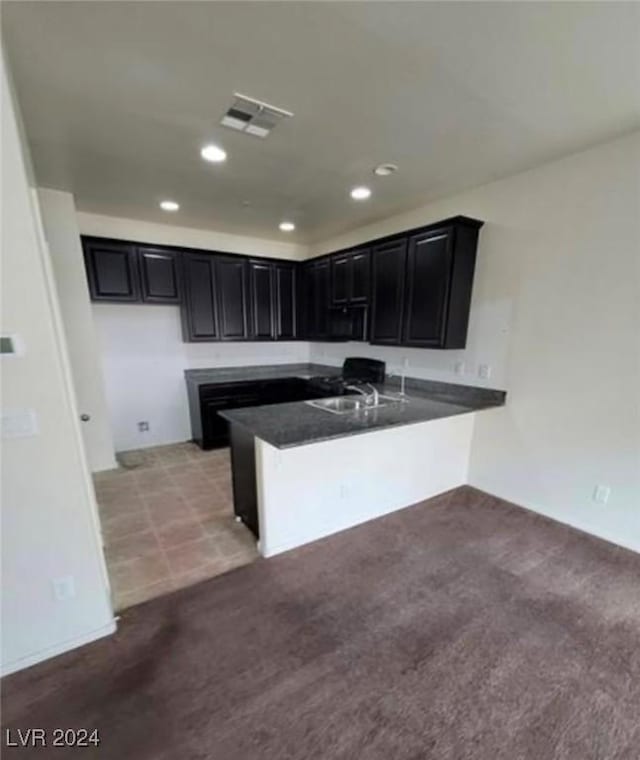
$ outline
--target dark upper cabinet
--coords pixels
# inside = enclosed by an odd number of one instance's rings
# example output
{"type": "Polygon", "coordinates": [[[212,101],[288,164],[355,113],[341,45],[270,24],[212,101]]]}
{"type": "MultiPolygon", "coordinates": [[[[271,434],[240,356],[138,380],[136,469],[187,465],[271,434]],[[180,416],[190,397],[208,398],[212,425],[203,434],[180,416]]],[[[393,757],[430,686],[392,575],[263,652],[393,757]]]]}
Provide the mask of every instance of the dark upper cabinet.
{"type": "Polygon", "coordinates": [[[448,349],[465,348],[472,289],[479,226],[467,224],[462,221],[457,224],[414,235],[409,238],[407,261],[407,288],[403,337],[403,345],[448,349]]]}
{"type": "Polygon", "coordinates": [[[334,306],[363,305],[369,302],[370,270],[370,253],[368,248],[343,254],[338,254],[331,257],[331,302],[334,306]]]}
{"type": "Polygon", "coordinates": [[[184,298],[182,309],[183,337],[187,341],[210,341],[219,339],[218,318],[216,304],[217,279],[216,274],[215,257],[207,254],[195,254],[189,253],[183,255],[184,287],[184,298]]]}
{"type": "Polygon", "coordinates": [[[275,337],[279,340],[292,340],[298,337],[297,279],[297,270],[295,264],[277,263],[274,265],[275,279],[275,337]]]}
{"type": "Polygon", "coordinates": [[[181,301],[181,282],[178,255],[175,251],[159,247],[141,246],[131,243],[84,237],[83,242],[85,262],[91,298],[95,301],[138,302],[166,303],[177,304],[181,301]]]}
{"type": "Polygon", "coordinates": [[[330,334],[329,292],[330,282],[330,265],[328,259],[321,262],[314,267],[315,291],[315,302],[314,306],[316,315],[316,337],[321,338],[328,338],[330,334]]]}
{"type": "Polygon", "coordinates": [[[181,282],[178,257],[177,253],[162,248],[144,247],[140,246],[138,250],[138,256],[142,297],[144,302],[180,304],[181,298],[181,282]]]}
{"type": "Polygon", "coordinates": [[[249,264],[250,304],[251,323],[250,338],[256,340],[292,340],[297,338],[297,325],[298,321],[296,271],[295,265],[283,262],[251,260],[249,264]]]}
{"type": "Polygon", "coordinates": [[[90,238],[83,238],[83,248],[85,263],[91,298],[95,301],[135,302],[140,300],[140,288],[136,249],[133,244],[90,238]]]}
{"type": "Polygon", "coordinates": [[[304,291],[306,320],[305,333],[307,338],[322,340],[330,338],[330,315],[329,311],[330,285],[330,263],[328,259],[323,259],[319,261],[313,261],[305,266],[305,284],[304,291]]]}
{"type": "Polygon", "coordinates": [[[247,260],[237,256],[215,256],[216,282],[216,298],[218,310],[219,340],[246,340],[249,336],[248,290],[248,275],[247,260]]]}
{"type": "Polygon", "coordinates": [[[190,341],[291,340],[301,338],[312,340],[368,340],[374,344],[447,349],[465,348],[478,238],[482,221],[459,216],[349,250],[302,263],[187,250],[83,236],[82,241],[91,300],[100,301],[181,304],[184,339],[190,341]]]}
{"type": "Polygon", "coordinates": [[[370,343],[444,349],[465,348],[478,237],[482,222],[465,217],[454,217],[441,223],[407,233],[406,237],[393,239],[375,246],[372,251],[372,298],[370,328],[370,343]]]}
{"type": "Polygon", "coordinates": [[[353,304],[365,304],[369,302],[370,294],[370,282],[371,254],[369,248],[351,253],[351,281],[350,302],[353,304]]]}
{"type": "Polygon", "coordinates": [[[369,342],[377,344],[399,345],[402,339],[403,316],[407,247],[407,241],[403,238],[375,246],[372,251],[372,272],[373,276],[369,342]]]}
{"type": "Polygon", "coordinates": [[[403,343],[407,345],[429,347],[439,347],[444,341],[444,334],[446,323],[446,308],[449,290],[454,231],[450,228],[413,236],[409,239],[407,259],[407,281],[403,338],[403,343]]]}
{"type": "Polygon", "coordinates": [[[249,261],[249,279],[251,310],[251,326],[250,337],[255,340],[270,340],[274,338],[275,328],[274,310],[275,306],[275,274],[273,265],[269,262],[249,261]]]}
{"type": "Polygon", "coordinates": [[[334,305],[347,305],[350,299],[351,283],[351,261],[349,255],[339,255],[331,258],[330,268],[331,270],[331,300],[334,305]]]}

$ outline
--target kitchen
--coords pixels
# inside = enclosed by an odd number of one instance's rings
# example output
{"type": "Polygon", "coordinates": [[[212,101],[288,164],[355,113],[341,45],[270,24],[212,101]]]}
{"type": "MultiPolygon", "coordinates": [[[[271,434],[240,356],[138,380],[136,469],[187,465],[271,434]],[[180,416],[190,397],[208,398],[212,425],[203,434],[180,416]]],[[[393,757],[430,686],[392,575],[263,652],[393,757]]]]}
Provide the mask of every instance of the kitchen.
{"type": "Polygon", "coordinates": [[[640,123],[637,83],[640,19],[635,3],[610,3],[34,2],[3,2],[2,113],[2,628],[3,722],[13,737],[35,725],[97,727],[106,759],[370,757],[595,758],[635,756],[640,690],[637,672],[640,472],[640,377],[638,292],[640,123]]]}
{"type": "MultiPolygon", "coordinates": [[[[360,357],[345,358],[342,368],[312,363],[185,369],[190,422],[190,439],[205,451],[231,446],[232,513],[256,536],[260,553],[265,557],[464,485],[471,444],[472,419],[424,426],[429,422],[503,405],[507,394],[503,390],[412,378],[404,365],[397,378],[387,377],[386,362],[360,357]],[[304,514],[298,506],[306,490],[276,499],[279,525],[271,521],[263,445],[290,448],[365,432],[419,424],[425,446],[432,427],[438,434],[437,454],[426,478],[423,450],[401,445],[385,456],[384,467],[409,469],[412,456],[423,477],[412,476],[388,485],[389,494],[380,504],[367,490],[353,486],[353,472],[330,474],[321,461],[309,467],[332,484],[323,504],[304,514]]],[[[82,240],[88,287],[93,304],[179,305],[183,340],[190,343],[270,341],[342,342],[366,354],[367,345],[396,346],[407,349],[464,350],[466,344],[481,221],[457,217],[299,263],[84,236],[82,240]]],[[[226,540],[237,549],[239,533],[224,535],[218,520],[211,524],[219,503],[200,501],[167,511],[166,519],[158,519],[157,505],[150,508],[170,568],[175,561],[181,572],[173,576],[174,586],[211,577],[255,556],[245,548],[221,564],[200,551],[200,526],[217,542],[216,554],[228,554],[226,540]],[[198,566],[185,572],[189,541],[198,566]],[[193,505],[202,523],[198,526],[187,516],[193,505]]],[[[107,548],[107,560],[116,584],[117,606],[143,601],[167,590],[156,578],[145,586],[137,564],[126,560],[144,553],[151,538],[139,530],[131,535],[119,535],[107,548]]],[[[367,449],[371,472],[359,472],[359,482],[375,481],[375,438],[354,441],[355,449],[367,449]]],[[[117,471],[98,478],[98,497],[110,502],[113,484],[124,482],[117,471]]],[[[129,494],[101,506],[107,531],[129,494]]],[[[144,461],[134,450],[119,453],[119,461],[133,471],[144,461]]],[[[210,483],[216,493],[222,481],[214,479],[210,483]]],[[[286,466],[287,477],[300,466],[286,466]]],[[[186,493],[169,491],[177,501],[186,493]]],[[[478,369],[481,379],[489,368],[478,369]]]]}

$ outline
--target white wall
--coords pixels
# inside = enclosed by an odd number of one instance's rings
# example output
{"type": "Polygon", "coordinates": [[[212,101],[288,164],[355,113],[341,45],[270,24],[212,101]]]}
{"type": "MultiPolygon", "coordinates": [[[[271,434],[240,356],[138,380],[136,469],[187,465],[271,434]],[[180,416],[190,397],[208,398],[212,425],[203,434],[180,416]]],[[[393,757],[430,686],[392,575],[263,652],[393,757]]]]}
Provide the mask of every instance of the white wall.
{"type": "Polygon", "coordinates": [[[48,242],[72,370],[76,398],[80,412],[91,416],[81,427],[90,469],[94,472],[116,467],[113,442],[109,421],[102,371],[85,272],[73,196],[67,192],[40,189],[38,193],[46,238],[48,242]]]}
{"type": "Polygon", "coordinates": [[[304,259],[307,255],[307,246],[296,244],[285,240],[277,241],[241,235],[178,226],[173,224],[163,224],[78,212],[77,216],[78,224],[81,234],[159,244],[180,246],[234,253],[244,254],[258,257],[263,256],[295,260],[304,259]]]}
{"type": "Polygon", "coordinates": [[[268,557],[413,504],[466,483],[474,419],[490,412],[480,412],[391,429],[281,450],[257,439],[256,458],[261,553],[268,557]]]}
{"type": "MultiPolygon", "coordinates": [[[[309,343],[186,344],[182,341],[178,307],[169,306],[92,304],[92,309],[96,326],[114,444],[117,451],[184,441],[191,437],[185,382],[183,372],[188,368],[309,361],[309,343]],[[150,432],[140,433],[137,428],[138,421],[149,421],[150,432]]],[[[153,243],[297,260],[305,258],[308,247],[285,241],[266,240],[253,237],[77,212],[77,223],[81,234],[153,243]]]]}
{"type": "Polygon", "coordinates": [[[179,307],[166,305],[149,305],[101,304],[93,303],[93,311],[102,360],[110,419],[117,451],[189,440],[191,436],[184,370],[190,368],[307,362],[309,358],[309,344],[305,342],[247,343],[183,343],[179,307]],[[140,433],[137,428],[138,421],[149,421],[150,432],[140,433]]]}
{"type": "MultiPolygon", "coordinates": [[[[511,178],[507,178],[321,244],[312,253],[322,253],[461,213],[486,221],[480,237],[468,349],[460,352],[408,351],[404,349],[366,349],[365,354],[379,356],[396,365],[405,354],[410,360],[409,374],[460,382],[453,372],[454,362],[461,358],[474,373],[480,361],[491,365],[494,373],[487,384],[508,389],[507,407],[502,411],[478,416],[472,449],[470,482],[482,489],[640,551],[640,132],[511,178]],[[610,485],[612,494],[606,507],[591,500],[596,483],[610,485]]],[[[333,359],[351,347],[311,345],[312,361],[333,359]]],[[[464,381],[482,384],[472,373],[464,381]]]]}
{"type": "Polygon", "coordinates": [[[2,450],[2,673],[7,673],[115,630],[100,542],[94,496],[84,454],[67,353],[46,244],[36,212],[37,194],[30,189],[4,62],[2,63],[2,332],[19,335],[24,345],[24,355],[1,358],[3,433],[2,450]],[[26,410],[33,410],[37,424],[30,435],[10,438],[5,416],[26,410]],[[68,577],[75,580],[75,595],[61,602],[55,599],[51,580],[68,577]]]}

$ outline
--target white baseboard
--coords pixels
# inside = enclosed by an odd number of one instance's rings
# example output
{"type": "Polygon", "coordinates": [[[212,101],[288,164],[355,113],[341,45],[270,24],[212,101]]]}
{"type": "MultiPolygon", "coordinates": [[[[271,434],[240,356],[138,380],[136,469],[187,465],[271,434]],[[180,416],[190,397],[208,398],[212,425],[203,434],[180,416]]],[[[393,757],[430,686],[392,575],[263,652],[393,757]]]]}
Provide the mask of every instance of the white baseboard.
{"type": "Polygon", "coordinates": [[[484,487],[476,483],[468,483],[474,488],[509,503],[540,515],[560,524],[566,525],[581,532],[636,553],[640,553],[640,544],[634,541],[629,541],[626,537],[614,532],[604,531],[600,529],[596,529],[593,525],[562,516],[553,510],[538,504],[523,500],[514,495],[499,491],[499,489],[484,487]]]}
{"type": "Polygon", "coordinates": [[[93,630],[82,635],[58,644],[36,653],[2,665],[0,673],[3,677],[79,647],[112,634],[118,629],[115,617],[109,624],[98,629],[93,630]]]}

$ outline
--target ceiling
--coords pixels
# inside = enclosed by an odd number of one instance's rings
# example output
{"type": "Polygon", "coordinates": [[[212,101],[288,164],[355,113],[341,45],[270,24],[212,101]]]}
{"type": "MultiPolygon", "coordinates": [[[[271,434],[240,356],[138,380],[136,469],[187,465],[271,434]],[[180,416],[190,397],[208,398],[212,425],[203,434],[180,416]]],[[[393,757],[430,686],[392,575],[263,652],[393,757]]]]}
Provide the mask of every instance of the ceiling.
{"type": "Polygon", "coordinates": [[[441,197],[522,170],[640,127],[640,3],[368,2],[175,2],[2,2],[3,32],[39,185],[71,191],[82,211],[302,242],[314,242],[441,197]],[[218,124],[236,90],[295,112],[263,140],[229,130],[218,124]],[[205,164],[198,153],[208,141],[223,145],[229,155],[226,164],[205,164]],[[368,202],[351,201],[348,189],[357,184],[370,184],[373,194],[368,202]],[[373,177],[374,165],[394,161],[401,169],[389,178],[373,177]],[[180,202],[180,211],[170,215],[157,207],[165,197],[180,202]],[[297,224],[295,233],[280,233],[277,223],[286,218],[297,224]]]}

